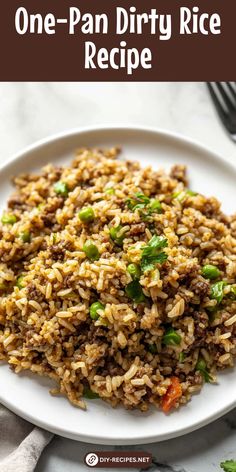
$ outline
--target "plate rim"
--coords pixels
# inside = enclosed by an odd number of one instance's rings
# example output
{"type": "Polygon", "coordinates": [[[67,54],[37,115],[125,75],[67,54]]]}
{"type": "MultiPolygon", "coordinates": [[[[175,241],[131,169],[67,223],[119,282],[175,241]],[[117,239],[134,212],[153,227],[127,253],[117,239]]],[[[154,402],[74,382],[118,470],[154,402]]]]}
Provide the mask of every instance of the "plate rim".
{"type": "Polygon", "coordinates": [[[38,427],[56,435],[69,439],[88,444],[112,446],[135,445],[149,444],[162,442],[181,437],[198,430],[216,421],[234,409],[236,405],[236,399],[229,405],[217,413],[215,413],[198,423],[196,422],[192,425],[187,426],[183,429],[179,428],[173,432],[164,433],[160,438],[153,434],[149,436],[134,438],[117,437],[112,439],[108,437],[101,439],[99,435],[94,434],[88,435],[81,433],[76,434],[57,426],[57,427],[49,425],[43,420],[41,421],[36,420],[32,415],[24,412],[20,409],[11,405],[11,403],[5,400],[3,402],[0,394],[0,401],[2,405],[21,418],[38,427]]]}
{"type": "MultiPolygon", "coordinates": [[[[99,125],[71,128],[61,132],[54,133],[27,146],[15,153],[4,163],[0,166],[0,172],[5,171],[16,161],[37,150],[54,142],[75,136],[93,132],[109,132],[116,131],[123,132],[132,131],[148,132],[166,139],[175,140],[181,144],[188,145],[197,151],[206,153],[212,162],[217,161],[223,164],[231,171],[236,172],[236,163],[231,162],[205,145],[180,133],[173,132],[163,128],[138,125],[123,125],[117,124],[112,125],[102,124],[99,125]]],[[[179,428],[172,432],[163,433],[161,437],[156,437],[155,433],[145,437],[133,438],[116,437],[112,439],[106,438],[100,438],[99,434],[83,434],[70,432],[61,427],[48,425],[45,420],[40,421],[36,420],[31,414],[26,413],[6,400],[2,400],[0,392],[0,400],[3,405],[22,418],[37,426],[64,437],[82,442],[95,444],[114,445],[120,445],[125,444],[129,445],[136,444],[145,444],[164,441],[170,439],[176,438],[194,431],[211,423],[233,409],[236,405],[236,398],[224,407],[199,422],[196,420],[194,424],[179,428]]]]}
{"type": "Polygon", "coordinates": [[[69,128],[63,131],[50,134],[43,138],[39,139],[28,145],[23,147],[21,150],[14,153],[9,157],[8,157],[6,162],[2,164],[0,162],[0,173],[14,162],[18,160],[25,155],[39,148],[49,144],[54,141],[79,135],[86,133],[100,131],[134,131],[147,132],[168,138],[174,139],[180,143],[183,142],[194,147],[197,151],[207,152],[211,160],[217,159],[218,161],[222,162],[234,171],[236,170],[236,161],[235,164],[227,159],[222,155],[196,139],[189,137],[184,134],[172,131],[170,131],[166,128],[157,127],[141,125],[124,124],[113,124],[109,125],[105,123],[105,124],[69,128]]]}

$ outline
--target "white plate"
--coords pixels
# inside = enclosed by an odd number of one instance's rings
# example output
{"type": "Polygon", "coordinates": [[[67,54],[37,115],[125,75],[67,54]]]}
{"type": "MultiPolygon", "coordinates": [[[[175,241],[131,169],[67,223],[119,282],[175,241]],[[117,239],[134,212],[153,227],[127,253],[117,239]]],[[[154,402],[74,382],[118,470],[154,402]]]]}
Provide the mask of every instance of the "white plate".
{"type": "MultiPolygon", "coordinates": [[[[101,400],[88,401],[88,408],[86,412],[73,407],[64,397],[51,397],[48,391],[51,385],[49,380],[28,374],[16,375],[5,365],[0,365],[0,402],[19,415],[37,425],[63,436],[82,441],[103,444],[137,444],[154,442],[178,436],[196,429],[219,417],[236,406],[236,376],[233,370],[220,374],[218,386],[206,385],[200,394],[193,397],[192,401],[178,411],[166,416],[159,411],[152,410],[145,414],[127,411],[121,408],[113,409],[101,400]]],[[[11,176],[20,172],[36,170],[48,162],[65,163],[70,161],[76,148],[84,146],[105,146],[122,145],[124,157],[140,160],[143,165],[152,164],[154,168],[162,166],[166,168],[175,163],[188,164],[191,187],[209,196],[216,195],[222,201],[224,211],[230,213],[235,210],[236,192],[235,180],[236,169],[203,147],[183,138],[156,130],[119,127],[121,128],[98,128],[66,133],[38,143],[12,159],[10,163],[2,168],[0,175],[1,206],[3,207],[11,191],[9,180],[11,176]]]]}

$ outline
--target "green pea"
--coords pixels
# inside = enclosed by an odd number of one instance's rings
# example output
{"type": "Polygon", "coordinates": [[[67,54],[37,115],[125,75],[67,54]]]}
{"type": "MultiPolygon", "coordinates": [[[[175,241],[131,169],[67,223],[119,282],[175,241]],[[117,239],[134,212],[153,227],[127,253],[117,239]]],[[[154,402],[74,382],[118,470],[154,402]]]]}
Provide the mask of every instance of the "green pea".
{"type": "Polygon", "coordinates": [[[201,370],[199,371],[204,370],[206,369],[206,364],[205,360],[201,358],[202,359],[199,359],[196,365],[196,370],[201,370]]]}
{"type": "Polygon", "coordinates": [[[132,263],[128,265],[127,270],[130,275],[131,275],[132,279],[139,279],[141,275],[141,270],[139,266],[136,264],[132,263]]]}
{"type": "Polygon", "coordinates": [[[128,297],[135,301],[133,302],[140,303],[145,301],[145,296],[143,292],[142,288],[140,284],[137,280],[135,280],[131,282],[126,286],[125,291],[128,297]]]}
{"type": "Polygon", "coordinates": [[[11,214],[4,214],[1,219],[1,221],[4,225],[7,224],[14,225],[12,224],[16,223],[17,219],[15,215],[11,214]]]}
{"type": "Polygon", "coordinates": [[[155,344],[149,344],[148,347],[148,351],[152,354],[156,354],[157,352],[157,348],[155,344]]]}
{"type": "Polygon", "coordinates": [[[22,276],[20,276],[17,278],[16,285],[19,289],[23,289],[25,287],[24,282],[24,277],[22,276]]]}
{"type": "Polygon", "coordinates": [[[95,399],[99,398],[99,395],[91,390],[89,387],[84,387],[83,392],[83,397],[89,399],[95,399]]]}
{"type": "Polygon", "coordinates": [[[54,188],[55,192],[59,195],[64,196],[62,197],[67,197],[69,192],[68,186],[65,182],[59,181],[56,184],[55,182],[54,188]]]}
{"type": "Polygon", "coordinates": [[[88,258],[89,259],[92,261],[94,261],[98,260],[100,256],[97,246],[90,240],[87,240],[83,247],[83,250],[88,258]]]}
{"type": "Polygon", "coordinates": [[[110,187],[106,189],[105,192],[107,195],[114,195],[115,193],[115,192],[114,188],[110,187]]]}
{"type": "Polygon", "coordinates": [[[95,216],[93,208],[89,207],[85,207],[83,208],[82,208],[78,215],[81,222],[85,223],[85,224],[93,222],[95,218],[95,216]]]}
{"type": "Polygon", "coordinates": [[[99,316],[98,311],[101,310],[105,311],[105,307],[101,302],[97,301],[98,302],[94,302],[90,307],[89,313],[90,311],[90,317],[95,321],[99,319],[99,316]]]}
{"type": "Polygon", "coordinates": [[[168,345],[179,345],[181,342],[181,337],[173,328],[169,328],[164,335],[162,340],[163,344],[168,345]]]}
{"type": "Polygon", "coordinates": [[[152,199],[149,207],[150,211],[153,212],[162,213],[162,206],[159,200],[155,199],[152,199]]]}
{"type": "Polygon", "coordinates": [[[224,288],[226,284],[223,280],[212,285],[211,290],[211,298],[217,300],[217,303],[220,304],[223,299],[224,295],[224,288]]]}
{"type": "Polygon", "coordinates": [[[203,277],[207,278],[211,280],[213,280],[219,277],[220,276],[220,272],[218,268],[216,266],[209,264],[205,265],[204,265],[202,269],[202,273],[203,277]]]}
{"type": "Polygon", "coordinates": [[[29,243],[31,240],[31,236],[30,232],[26,231],[22,232],[20,235],[20,239],[25,243],[29,243]]]}
{"type": "Polygon", "coordinates": [[[123,245],[124,236],[125,237],[123,233],[121,236],[118,236],[118,235],[122,228],[120,225],[116,227],[112,227],[109,232],[110,232],[110,236],[112,240],[113,240],[116,245],[121,246],[123,245]]]}

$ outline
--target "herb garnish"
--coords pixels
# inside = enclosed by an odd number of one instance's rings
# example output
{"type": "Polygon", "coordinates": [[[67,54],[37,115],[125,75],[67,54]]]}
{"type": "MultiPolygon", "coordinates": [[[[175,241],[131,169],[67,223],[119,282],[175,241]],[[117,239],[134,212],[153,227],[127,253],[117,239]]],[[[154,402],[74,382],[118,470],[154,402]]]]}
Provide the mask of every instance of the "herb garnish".
{"type": "Polygon", "coordinates": [[[196,370],[200,372],[200,373],[204,379],[207,384],[213,380],[211,376],[208,372],[205,360],[203,359],[199,359],[196,365],[196,370]]]}
{"type": "Polygon", "coordinates": [[[144,217],[147,216],[151,215],[153,213],[161,213],[162,211],[161,203],[156,199],[151,199],[147,196],[141,193],[136,193],[132,198],[128,198],[126,201],[127,207],[128,205],[129,210],[133,212],[137,210],[141,210],[146,209],[147,213],[143,214],[144,217]]]}
{"type": "Polygon", "coordinates": [[[220,304],[223,299],[224,295],[224,288],[226,284],[223,280],[212,285],[211,290],[211,298],[217,300],[217,303],[220,304]]]}
{"type": "Polygon", "coordinates": [[[88,387],[84,387],[83,392],[83,396],[88,399],[95,399],[99,398],[99,395],[93,391],[88,387]]]}
{"type": "Polygon", "coordinates": [[[226,472],[236,472],[236,461],[234,460],[227,460],[223,462],[221,462],[220,467],[226,472]]]}
{"type": "Polygon", "coordinates": [[[142,250],[141,263],[141,268],[142,272],[145,272],[154,268],[156,263],[162,264],[167,258],[167,254],[163,251],[160,250],[168,246],[168,242],[166,238],[164,236],[160,236],[154,235],[146,246],[144,246],[142,250]]]}
{"type": "Polygon", "coordinates": [[[128,284],[125,288],[125,291],[128,297],[132,299],[135,303],[141,303],[145,301],[145,299],[146,299],[141,286],[138,280],[134,280],[128,284]]]}
{"type": "Polygon", "coordinates": [[[180,335],[172,328],[168,328],[165,334],[164,335],[162,340],[163,344],[167,345],[178,345],[181,343],[181,339],[182,339],[180,335]]]}

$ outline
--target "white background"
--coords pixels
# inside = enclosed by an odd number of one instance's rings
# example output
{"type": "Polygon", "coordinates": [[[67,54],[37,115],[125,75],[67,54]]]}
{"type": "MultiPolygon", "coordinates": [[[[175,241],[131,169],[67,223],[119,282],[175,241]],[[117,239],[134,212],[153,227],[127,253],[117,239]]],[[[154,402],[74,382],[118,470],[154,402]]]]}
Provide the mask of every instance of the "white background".
{"type": "Polygon", "coordinates": [[[50,134],[75,127],[99,124],[131,124],[148,125],[164,128],[184,134],[197,140],[221,154],[226,158],[232,159],[236,157],[235,145],[228,138],[218,120],[208,94],[205,83],[185,83],[178,83],[74,83],[5,83],[0,85],[0,147],[1,159],[6,159],[13,153],[33,142],[50,134]]]}

